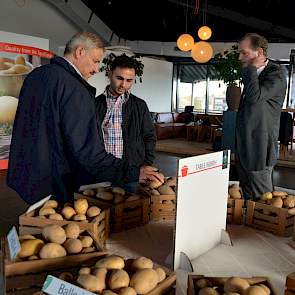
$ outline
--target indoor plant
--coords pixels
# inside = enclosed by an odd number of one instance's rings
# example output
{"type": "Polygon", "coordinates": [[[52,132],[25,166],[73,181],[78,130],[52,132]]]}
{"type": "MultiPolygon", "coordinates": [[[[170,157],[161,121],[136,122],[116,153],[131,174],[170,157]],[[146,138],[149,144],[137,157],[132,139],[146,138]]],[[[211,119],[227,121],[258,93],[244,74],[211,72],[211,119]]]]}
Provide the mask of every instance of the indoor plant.
{"type": "Polygon", "coordinates": [[[231,111],[237,111],[239,105],[241,94],[241,86],[240,88],[241,80],[241,65],[239,59],[238,45],[233,45],[231,49],[215,55],[213,59],[213,64],[216,70],[217,78],[223,81],[227,86],[226,96],[226,100],[228,105],[228,109],[231,111]]]}
{"type": "MultiPolygon", "coordinates": [[[[138,77],[139,77],[140,82],[142,82],[142,78],[144,65],[140,59],[142,57],[138,54],[135,54],[131,56],[128,56],[133,60],[135,69],[135,76],[138,77]]],[[[101,72],[105,71],[106,75],[108,75],[108,72],[110,69],[111,64],[114,59],[117,55],[116,55],[112,52],[105,57],[104,57],[101,64],[100,71],[101,72]]],[[[126,55],[127,56],[124,52],[122,55],[126,55]]],[[[136,84],[136,79],[135,82],[136,84]]]]}

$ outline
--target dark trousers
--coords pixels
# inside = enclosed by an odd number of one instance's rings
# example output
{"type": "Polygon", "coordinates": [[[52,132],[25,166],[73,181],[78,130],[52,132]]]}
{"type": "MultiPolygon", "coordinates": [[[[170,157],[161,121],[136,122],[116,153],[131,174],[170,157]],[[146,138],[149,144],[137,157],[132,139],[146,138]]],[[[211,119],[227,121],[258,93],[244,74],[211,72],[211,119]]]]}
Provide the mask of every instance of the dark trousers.
{"type": "Polygon", "coordinates": [[[273,167],[267,167],[263,170],[257,171],[249,171],[244,168],[238,160],[236,166],[239,178],[240,186],[242,188],[243,194],[244,199],[249,200],[254,200],[258,199],[263,193],[268,192],[273,192],[273,186],[272,177],[273,167]]]}

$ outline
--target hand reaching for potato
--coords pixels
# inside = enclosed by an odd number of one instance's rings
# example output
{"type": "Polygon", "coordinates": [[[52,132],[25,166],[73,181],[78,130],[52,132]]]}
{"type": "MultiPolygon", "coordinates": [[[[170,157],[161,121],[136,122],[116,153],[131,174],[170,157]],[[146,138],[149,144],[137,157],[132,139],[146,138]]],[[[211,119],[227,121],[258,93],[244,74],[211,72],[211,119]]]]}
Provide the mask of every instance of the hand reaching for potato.
{"type": "Polygon", "coordinates": [[[140,169],[140,170],[139,182],[156,181],[160,181],[162,184],[164,181],[164,176],[163,174],[158,172],[159,171],[158,168],[156,168],[152,166],[142,166],[140,169]]]}

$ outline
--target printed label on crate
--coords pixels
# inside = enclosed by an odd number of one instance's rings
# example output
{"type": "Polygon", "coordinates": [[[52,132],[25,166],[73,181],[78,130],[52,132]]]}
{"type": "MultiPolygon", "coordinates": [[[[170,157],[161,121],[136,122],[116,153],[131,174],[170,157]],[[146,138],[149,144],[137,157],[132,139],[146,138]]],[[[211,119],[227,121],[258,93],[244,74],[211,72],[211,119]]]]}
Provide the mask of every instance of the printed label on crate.
{"type": "Polygon", "coordinates": [[[79,287],[69,283],[50,275],[46,276],[46,280],[43,285],[42,291],[45,292],[50,295],[95,295],[94,293],[90,292],[79,287]]]}
{"type": "Polygon", "coordinates": [[[32,211],[41,206],[53,196],[51,195],[50,195],[46,197],[37,202],[32,205],[27,209],[26,214],[32,211]]]}
{"type": "Polygon", "coordinates": [[[13,260],[15,259],[19,252],[20,252],[21,248],[17,232],[16,233],[16,228],[13,226],[11,230],[9,232],[7,236],[8,245],[9,249],[10,259],[13,260]]]}

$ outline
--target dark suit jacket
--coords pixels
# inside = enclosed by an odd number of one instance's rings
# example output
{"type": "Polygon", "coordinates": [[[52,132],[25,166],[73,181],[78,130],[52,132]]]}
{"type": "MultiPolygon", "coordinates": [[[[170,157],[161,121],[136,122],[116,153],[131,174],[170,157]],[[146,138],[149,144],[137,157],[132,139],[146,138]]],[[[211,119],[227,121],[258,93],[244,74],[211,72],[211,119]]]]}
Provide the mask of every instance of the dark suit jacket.
{"type": "Polygon", "coordinates": [[[240,161],[244,169],[251,171],[259,171],[264,169],[268,166],[274,166],[277,159],[277,143],[279,131],[279,126],[281,110],[285,96],[286,86],[286,76],[281,66],[270,61],[258,77],[256,68],[252,65],[242,69],[242,79],[244,86],[243,92],[237,116],[236,136],[237,152],[240,161]]]}

